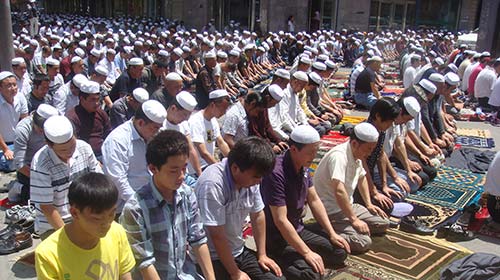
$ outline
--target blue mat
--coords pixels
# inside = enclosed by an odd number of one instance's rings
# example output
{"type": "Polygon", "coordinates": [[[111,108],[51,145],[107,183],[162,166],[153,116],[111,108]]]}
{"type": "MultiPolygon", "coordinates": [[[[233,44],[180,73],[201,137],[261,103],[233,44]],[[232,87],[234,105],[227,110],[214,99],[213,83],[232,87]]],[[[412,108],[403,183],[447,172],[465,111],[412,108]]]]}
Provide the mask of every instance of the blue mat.
{"type": "Polygon", "coordinates": [[[495,143],[493,138],[485,138],[466,136],[459,136],[455,138],[456,144],[460,144],[462,146],[474,147],[483,148],[491,148],[495,147],[495,143]]]}

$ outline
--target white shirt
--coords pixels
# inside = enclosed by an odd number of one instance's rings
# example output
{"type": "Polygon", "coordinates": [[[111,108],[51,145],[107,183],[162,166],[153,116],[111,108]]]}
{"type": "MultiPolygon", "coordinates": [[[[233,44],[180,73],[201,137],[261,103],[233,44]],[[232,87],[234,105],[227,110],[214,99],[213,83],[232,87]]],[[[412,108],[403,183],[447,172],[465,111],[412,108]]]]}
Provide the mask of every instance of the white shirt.
{"type": "Polygon", "coordinates": [[[188,121],[184,121],[178,124],[173,124],[166,119],[165,118],[162,129],[167,130],[167,129],[174,130],[180,132],[186,136],[190,136],[190,127],[188,121]]]}
{"type": "Polygon", "coordinates": [[[249,124],[247,114],[241,101],[236,103],[226,112],[222,127],[222,133],[230,135],[234,137],[234,141],[236,142],[241,139],[248,137],[249,132],[248,131],[248,126],[249,124]]]}
{"type": "Polygon", "coordinates": [[[465,69],[460,88],[462,91],[466,91],[468,88],[469,78],[472,73],[473,69],[479,64],[479,62],[476,62],[472,63],[465,69]]]}
{"type": "Polygon", "coordinates": [[[286,106],[290,120],[290,124],[292,125],[292,129],[296,126],[303,124],[307,124],[307,117],[302,109],[298,95],[298,93],[294,93],[293,89],[289,83],[284,91],[284,96],[282,99],[281,103],[286,106]]]}
{"type": "Polygon", "coordinates": [[[499,79],[498,77],[493,85],[492,90],[492,92],[489,101],[489,105],[500,107],[500,76],[499,79]]]}
{"type": "Polygon", "coordinates": [[[416,73],[413,84],[417,84],[421,79],[425,71],[426,71],[432,67],[433,66],[429,63],[421,67],[420,68],[416,73]]]}
{"type": "Polygon", "coordinates": [[[356,67],[351,74],[350,79],[350,90],[351,94],[353,94],[355,93],[355,89],[356,81],[361,72],[365,69],[365,66],[362,64],[356,67]]]}
{"type": "MultiPolygon", "coordinates": [[[[207,150],[211,155],[214,155],[216,140],[221,134],[219,125],[217,120],[215,117],[210,120],[206,120],[203,115],[203,110],[192,115],[188,121],[191,129],[191,138],[194,143],[204,143],[207,150]]],[[[199,156],[201,167],[203,168],[209,164],[200,156],[199,156]]]]}
{"type": "Polygon", "coordinates": [[[120,212],[125,202],[140,188],[148,183],[151,176],[147,166],[146,157],[146,144],[144,140],[139,134],[135,128],[132,119],[122,124],[113,130],[106,138],[102,145],[103,167],[104,173],[108,175],[117,186],[120,193],[117,212],[120,212]]]}
{"type": "Polygon", "coordinates": [[[500,196],[500,172],[497,171],[500,170],[500,152],[497,152],[496,156],[490,164],[486,177],[486,181],[484,187],[484,191],[494,196],[500,196]]]}
{"type": "Polygon", "coordinates": [[[412,84],[413,85],[416,75],[416,69],[412,66],[411,65],[405,70],[403,78],[403,84],[405,89],[409,88],[412,84]]]}
{"type": "Polygon", "coordinates": [[[3,138],[6,143],[15,141],[15,129],[20,119],[20,116],[24,114],[28,114],[28,109],[27,102],[25,98],[22,94],[17,93],[14,97],[12,105],[8,103],[0,92],[0,134],[3,138]]]}
{"type": "Polygon", "coordinates": [[[353,204],[353,195],[360,179],[364,177],[366,173],[362,165],[362,161],[359,159],[355,159],[352,153],[350,142],[349,141],[333,148],[322,158],[314,174],[313,182],[318,194],[324,205],[328,215],[332,215],[341,212],[341,209],[334,194],[334,192],[331,186],[334,179],[343,183],[351,204],[353,204]]]}
{"type": "Polygon", "coordinates": [[[69,82],[60,87],[55,93],[53,97],[53,103],[54,107],[58,110],[61,115],[65,115],[66,113],[67,112],[79,104],[79,96],[75,96],[71,91],[70,89],[70,85],[71,81],[69,81],[69,82]]]}
{"type": "Polygon", "coordinates": [[[118,68],[116,65],[114,60],[110,62],[105,56],[101,61],[99,61],[98,65],[102,65],[103,66],[108,70],[108,74],[107,78],[111,79],[112,80],[116,80],[120,75],[120,73],[118,68]]]}
{"type": "Polygon", "coordinates": [[[474,95],[476,98],[489,97],[490,97],[492,90],[492,88],[497,78],[497,76],[495,70],[490,66],[486,66],[478,75],[476,81],[474,85],[474,95]]]}
{"type": "Polygon", "coordinates": [[[20,80],[16,75],[16,81],[18,89],[18,93],[19,93],[25,97],[29,95],[32,89],[32,82],[28,72],[26,72],[20,80]]]}

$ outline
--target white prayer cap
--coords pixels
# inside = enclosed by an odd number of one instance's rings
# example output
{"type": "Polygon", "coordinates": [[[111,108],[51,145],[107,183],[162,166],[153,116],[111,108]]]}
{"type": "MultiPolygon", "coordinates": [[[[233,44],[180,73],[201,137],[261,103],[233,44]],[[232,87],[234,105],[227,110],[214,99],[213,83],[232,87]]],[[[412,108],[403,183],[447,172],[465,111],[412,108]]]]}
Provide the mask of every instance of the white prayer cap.
{"type": "Polygon", "coordinates": [[[59,66],[60,64],[61,63],[57,60],[52,58],[48,58],[50,59],[47,59],[46,64],[52,66],[59,66]]]}
{"type": "Polygon", "coordinates": [[[311,65],[312,63],[311,59],[306,55],[302,56],[301,55],[300,62],[306,64],[311,65]]]}
{"type": "Polygon", "coordinates": [[[229,55],[234,56],[240,56],[240,52],[238,50],[234,49],[232,49],[229,53],[229,55]]]}
{"type": "Polygon", "coordinates": [[[204,55],[204,58],[207,59],[216,58],[216,53],[212,51],[208,51],[210,52],[206,52],[204,55]]]}
{"type": "Polygon", "coordinates": [[[313,68],[318,70],[321,71],[325,71],[326,69],[326,65],[324,63],[316,61],[316,63],[315,61],[312,65],[313,68]]]}
{"type": "Polygon", "coordinates": [[[312,80],[315,84],[321,85],[323,81],[323,80],[316,72],[313,72],[309,73],[309,77],[311,81],[312,80]]]}
{"type": "Polygon", "coordinates": [[[139,88],[141,87],[134,89],[132,93],[133,98],[138,102],[142,104],[148,100],[149,100],[149,95],[148,91],[143,88],[139,88]]]}
{"type": "Polygon", "coordinates": [[[369,58],[365,61],[370,62],[383,62],[383,59],[379,56],[373,56],[369,58]]]}
{"type": "Polygon", "coordinates": [[[182,57],[183,52],[181,48],[175,48],[173,51],[176,55],[180,57],[181,55],[182,57]]]}
{"type": "Polygon", "coordinates": [[[447,67],[455,73],[459,72],[458,71],[458,69],[456,65],[452,63],[449,63],[447,67]]]}
{"type": "Polygon", "coordinates": [[[412,59],[416,59],[420,60],[421,58],[421,56],[417,54],[413,54],[411,57],[412,59]]]}
{"type": "Polygon", "coordinates": [[[223,51],[218,51],[217,54],[218,57],[223,58],[224,58],[224,59],[228,57],[227,53],[223,51]]]}
{"type": "Polygon", "coordinates": [[[176,96],[176,100],[179,105],[184,109],[191,112],[196,108],[197,104],[197,102],[193,95],[186,91],[180,91],[176,96]]]}
{"type": "Polygon", "coordinates": [[[310,144],[315,143],[320,141],[320,136],[319,134],[312,126],[308,125],[300,125],[296,127],[295,127],[292,132],[290,136],[291,140],[297,143],[304,144],[310,144]]]}
{"type": "Polygon", "coordinates": [[[255,48],[255,45],[253,44],[248,44],[244,46],[244,51],[250,50],[255,48]]]}
{"type": "Polygon", "coordinates": [[[90,52],[90,54],[96,57],[100,57],[101,53],[100,51],[94,48],[94,50],[93,48],[90,52]]]}
{"type": "Polygon", "coordinates": [[[454,86],[457,86],[459,84],[460,80],[459,76],[456,74],[452,72],[448,72],[444,77],[445,80],[447,84],[454,86]]]}
{"type": "Polygon", "coordinates": [[[82,60],[82,58],[78,56],[73,56],[75,57],[71,58],[71,64],[78,62],[82,60]]]}
{"type": "Polygon", "coordinates": [[[442,58],[439,57],[435,59],[434,62],[438,65],[440,66],[444,64],[444,62],[442,58]]]}
{"type": "Polygon", "coordinates": [[[379,133],[375,127],[371,124],[366,122],[358,123],[354,128],[355,137],[364,142],[371,143],[377,142],[379,137],[379,133]]]}
{"type": "Polygon", "coordinates": [[[491,56],[490,52],[484,51],[486,52],[481,53],[481,57],[490,57],[491,56]]]}
{"type": "Polygon", "coordinates": [[[58,110],[54,107],[50,105],[44,103],[39,105],[36,111],[37,114],[44,119],[48,119],[49,118],[52,116],[59,115],[59,114],[58,110]]]}
{"type": "Polygon", "coordinates": [[[445,80],[444,76],[438,73],[434,73],[430,75],[428,79],[433,82],[438,83],[444,83],[445,81],[445,80]]]}
{"type": "Polygon", "coordinates": [[[80,89],[88,80],[83,74],[76,74],[72,79],[72,81],[75,85],[77,87],[80,89]]]}
{"type": "Polygon", "coordinates": [[[217,89],[219,90],[215,90],[209,93],[209,99],[215,99],[226,96],[230,96],[229,95],[227,91],[222,89],[217,89]]]}
{"type": "Polygon", "coordinates": [[[166,80],[169,81],[182,81],[182,78],[178,73],[172,72],[168,74],[167,73],[166,80]]]}
{"type": "Polygon", "coordinates": [[[0,82],[9,77],[14,77],[14,74],[12,72],[8,71],[4,71],[0,72],[0,82]]]}
{"type": "Polygon", "coordinates": [[[480,58],[481,57],[481,53],[475,53],[473,57],[474,58],[480,58]]]}
{"type": "Polygon", "coordinates": [[[86,81],[80,88],[81,91],[88,94],[96,94],[100,93],[100,87],[99,83],[92,81],[86,81]]]}
{"type": "Polygon", "coordinates": [[[406,110],[413,118],[416,118],[418,115],[421,109],[420,105],[416,99],[415,97],[411,96],[404,98],[403,103],[406,110]]]}
{"type": "Polygon", "coordinates": [[[283,90],[278,85],[274,84],[269,86],[268,90],[272,98],[279,102],[283,98],[284,94],[283,90]]]}
{"type": "Polygon", "coordinates": [[[108,76],[109,72],[103,65],[97,65],[99,66],[95,67],[95,71],[99,74],[103,76],[108,76]]]}
{"type": "Polygon", "coordinates": [[[21,64],[25,63],[25,62],[24,58],[20,57],[15,57],[17,58],[13,58],[12,61],[12,66],[17,66],[21,64]]]}
{"type": "Polygon", "coordinates": [[[115,55],[116,53],[117,52],[113,49],[109,48],[108,50],[107,48],[107,54],[111,54],[115,55]]]}
{"type": "Polygon", "coordinates": [[[289,80],[290,78],[290,72],[284,69],[282,69],[280,68],[275,71],[274,75],[279,77],[285,79],[289,80]]]}
{"type": "Polygon", "coordinates": [[[325,63],[326,66],[331,69],[335,69],[337,67],[335,63],[333,61],[329,60],[328,59],[325,63]]]}
{"type": "Polygon", "coordinates": [[[75,50],[75,54],[80,57],[84,57],[85,55],[85,53],[83,49],[79,48],[78,48],[76,49],[75,50]]]}
{"type": "Polygon", "coordinates": [[[183,52],[190,52],[191,50],[192,49],[187,46],[183,46],[182,48],[183,52]]]}
{"type": "Polygon", "coordinates": [[[129,64],[131,66],[139,66],[144,65],[144,63],[143,59],[136,57],[130,59],[129,64]]]}
{"type": "Polygon", "coordinates": [[[296,71],[293,75],[294,78],[299,80],[301,81],[308,82],[309,80],[309,79],[306,73],[302,71],[296,71]]]}
{"type": "Polygon", "coordinates": [[[327,56],[328,55],[322,54],[318,56],[318,59],[324,61],[328,60],[330,58],[327,56]]]}
{"type": "Polygon", "coordinates": [[[48,140],[56,144],[62,144],[68,142],[73,136],[73,126],[71,122],[67,117],[63,116],[56,115],[48,118],[44,123],[44,133],[48,140]]]}
{"type": "Polygon", "coordinates": [[[160,50],[158,53],[159,56],[169,57],[170,56],[168,52],[165,50],[160,50]]]}
{"type": "Polygon", "coordinates": [[[465,44],[461,44],[459,48],[467,48],[467,45],[465,44]]]}
{"type": "Polygon", "coordinates": [[[419,83],[420,87],[421,86],[427,91],[433,94],[435,94],[437,89],[437,87],[430,81],[426,79],[422,79],[419,83]]]}
{"type": "Polygon", "coordinates": [[[141,107],[148,119],[154,122],[159,124],[163,124],[167,114],[166,110],[163,105],[159,102],[155,100],[148,100],[143,103],[141,107]]]}

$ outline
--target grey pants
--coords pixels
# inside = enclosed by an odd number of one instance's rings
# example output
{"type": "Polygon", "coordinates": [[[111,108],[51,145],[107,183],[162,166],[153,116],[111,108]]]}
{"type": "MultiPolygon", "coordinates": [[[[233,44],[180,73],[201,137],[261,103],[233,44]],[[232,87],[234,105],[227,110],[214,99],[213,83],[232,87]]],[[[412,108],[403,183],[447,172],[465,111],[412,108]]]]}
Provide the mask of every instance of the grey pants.
{"type": "MultiPolygon", "coordinates": [[[[329,216],[329,218],[335,231],[344,238],[348,242],[353,253],[361,253],[368,250],[372,242],[372,241],[369,235],[359,233],[353,228],[348,218],[344,215],[343,211],[329,216]]],[[[352,206],[354,213],[359,219],[367,223],[371,234],[384,234],[389,227],[389,220],[383,218],[379,216],[371,214],[364,206],[354,203],[352,206]]]]}

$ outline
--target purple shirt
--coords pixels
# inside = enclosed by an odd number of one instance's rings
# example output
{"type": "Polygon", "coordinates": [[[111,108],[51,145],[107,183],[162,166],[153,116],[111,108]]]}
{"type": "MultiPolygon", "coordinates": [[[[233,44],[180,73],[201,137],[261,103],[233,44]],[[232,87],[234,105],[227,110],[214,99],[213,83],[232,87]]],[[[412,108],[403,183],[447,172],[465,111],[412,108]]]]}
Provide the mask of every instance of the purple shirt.
{"type": "Polygon", "coordinates": [[[312,187],[312,181],[307,171],[304,167],[299,173],[296,173],[292,161],[289,150],[283,155],[278,156],[273,170],[270,174],[264,177],[261,186],[261,194],[265,205],[266,223],[266,234],[267,244],[272,244],[276,242],[285,242],[284,239],[274,223],[270,209],[270,206],[287,206],[287,217],[298,233],[303,229],[302,213],[306,202],[308,188],[312,187]]]}

